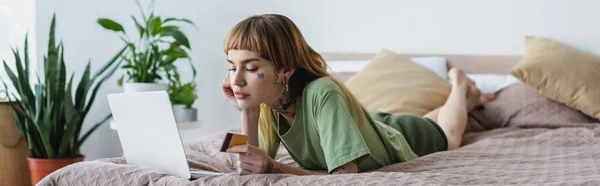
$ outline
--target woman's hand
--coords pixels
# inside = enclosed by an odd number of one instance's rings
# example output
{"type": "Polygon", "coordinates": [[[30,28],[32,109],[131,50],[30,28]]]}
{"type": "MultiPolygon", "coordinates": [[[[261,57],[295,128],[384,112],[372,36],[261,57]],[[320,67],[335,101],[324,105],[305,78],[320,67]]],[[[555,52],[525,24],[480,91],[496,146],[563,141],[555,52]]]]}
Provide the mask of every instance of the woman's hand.
{"type": "Polygon", "coordinates": [[[223,81],[221,85],[222,90],[225,100],[226,100],[231,104],[239,111],[241,111],[241,109],[238,104],[234,95],[229,79],[229,73],[228,73],[223,81]]]}
{"type": "Polygon", "coordinates": [[[234,153],[239,153],[239,158],[237,164],[237,169],[238,173],[243,174],[250,174],[273,173],[281,173],[281,170],[277,164],[277,162],[270,157],[268,155],[265,151],[253,145],[246,144],[244,145],[240,145],[234,146],[228,149],[227,152],[234,153]]]}

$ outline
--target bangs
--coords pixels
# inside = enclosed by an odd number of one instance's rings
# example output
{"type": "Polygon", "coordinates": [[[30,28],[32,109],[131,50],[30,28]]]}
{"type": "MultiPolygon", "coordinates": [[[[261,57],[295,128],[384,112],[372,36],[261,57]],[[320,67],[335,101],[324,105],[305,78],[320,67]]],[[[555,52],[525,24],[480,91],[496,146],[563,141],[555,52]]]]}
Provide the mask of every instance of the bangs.
{"type": "Polygon", "coordinates": [[[266,33],[267,30],[265,29],[264,24],[260,24],[261,21],[254,17],[241,22],[238,24],[228,32],[225,38],[224,43],[224,51],[227,56],[228,50],[246,50],[254,52],[259,54],[259,56],[265,59],[270,60],[270,58],[267,51],[269,51],[268,47],[269,45],[267,39],[269,34],[266,33]]]}

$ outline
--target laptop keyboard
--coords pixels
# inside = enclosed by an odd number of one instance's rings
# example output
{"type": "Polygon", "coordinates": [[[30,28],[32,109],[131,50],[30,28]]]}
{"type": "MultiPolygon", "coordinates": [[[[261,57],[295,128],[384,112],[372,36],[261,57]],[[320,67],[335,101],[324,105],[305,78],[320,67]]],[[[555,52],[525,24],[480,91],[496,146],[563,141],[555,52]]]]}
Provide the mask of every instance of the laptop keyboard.
{"type": "Polygon", "coordinates": [[[225,174],[225,173],[209,171],[201,170],[193,170],[190,172],[192,176],[196,176],[211,175],[220,175],[225,174]]]}

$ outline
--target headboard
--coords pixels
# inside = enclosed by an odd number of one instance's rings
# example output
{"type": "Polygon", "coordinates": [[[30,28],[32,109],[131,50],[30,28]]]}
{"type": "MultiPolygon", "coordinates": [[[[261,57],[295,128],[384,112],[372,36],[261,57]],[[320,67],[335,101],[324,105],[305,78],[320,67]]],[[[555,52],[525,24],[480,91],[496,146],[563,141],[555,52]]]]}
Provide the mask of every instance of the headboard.
{"type": "MultiPolygon", "coordinates": [[[[428,54],[401,54],[410,57],[438,56],[447,58],[448,67],[456,67],[461,69],[467,73],[501,74],[505,74],[509,73],[510,69],[519,62],[521,56],[510,56],[488,55],[450,55],[428,54]]],[[[342,60],[370,60],[375,54],[373,53],[321,53],[322,57],[327,61],[342,60]]]]}

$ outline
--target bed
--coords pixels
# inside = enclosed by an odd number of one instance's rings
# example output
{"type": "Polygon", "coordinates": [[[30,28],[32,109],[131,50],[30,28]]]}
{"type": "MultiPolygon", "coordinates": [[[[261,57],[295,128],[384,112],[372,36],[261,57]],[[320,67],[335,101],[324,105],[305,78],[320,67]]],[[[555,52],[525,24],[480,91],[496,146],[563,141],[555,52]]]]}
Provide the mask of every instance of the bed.
{"type": "MultiPolygon", "coordinates": [[[[235,173],[235,156],[217,151],[225,132],[238,132],[234,131],[224,131],[192,141],[185,142],[186,155],[190,166],[196,169],[224,172],[224,175],[208,175],[193,181],[177,178],[149,168],[130,165],[121,157],[109,158],[77,163],[63,168],[46,177],[39,185],[514,185],[600,185],[600,122],[595,118],[587,116],[576,110],[546,98],[524,85],[517,83],[498,91],[496,100],[485,105],[484,109],[469,115],[468,131],[465,135],[462,147],[455,150],[435,153],[409,161],[390,165],[377,170],[356,174],[343,175],[299,176],[281,174],[240,176],[235,173]],[[490,115],[497,116],[490,119],[490,115]]],[[[450,55],[424,54],[415,55],[406,54],[411,57],[426,56],[443,56],[447,61],[448,66],[461,68],[468,73],[495,74],[506,74],[520,60],[522,56],[450,55]]],[[[373,53],[323,53],[324,58],[329,61],[350,60],[367,60],[373,57],[373,53]]],[[[282,147],[276,159],[289,165],[297,165],[282,147]]],[[[338,73],[338,78],[343,79],[350,77],[351,73],[338,73]]]]}

